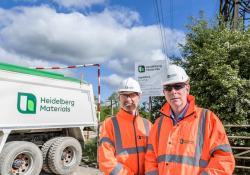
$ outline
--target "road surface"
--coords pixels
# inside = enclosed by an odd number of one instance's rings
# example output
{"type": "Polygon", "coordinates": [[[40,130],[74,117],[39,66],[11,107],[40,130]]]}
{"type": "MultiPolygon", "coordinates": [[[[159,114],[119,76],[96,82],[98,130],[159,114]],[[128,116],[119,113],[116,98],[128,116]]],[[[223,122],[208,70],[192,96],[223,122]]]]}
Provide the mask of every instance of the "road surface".
{"type": "MultiPolygon", "coordinates": [[[[102,175],[102,174],[98,169],[86,167],[78,167],[76,171],[70,175],[102,175]]],[[[42,173],[39,175],[51,175],[53,174],[42,173]]]]}
{"type": "Polygon", "coordinates": [[[77,171],[70,175],[102,175],[102,173],[97,169],[91,168],[87,167],[89,168],[85,167],[78,167],[77,171]]]}

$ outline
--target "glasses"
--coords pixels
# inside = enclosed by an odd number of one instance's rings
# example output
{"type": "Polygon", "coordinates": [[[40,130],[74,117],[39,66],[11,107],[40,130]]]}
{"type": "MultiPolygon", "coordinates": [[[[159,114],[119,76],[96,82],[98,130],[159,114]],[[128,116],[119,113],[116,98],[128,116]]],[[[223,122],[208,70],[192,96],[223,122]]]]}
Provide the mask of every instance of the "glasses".
{"type": "Polygon", "coordinates": [[[172,91],[172,89],[179,90],[185,87],[186,84],[184,83],[177,83],[179,84],[166,85],[164,86],[164,90],[167,91],[172,91]]]}
{"type": "Polygon", "coordinates": [[[130,94],[120,94],[121,97],[126,98],[130,98],[128,97],[133,98],[139,95],[137,94],[139,93],[132,93],[130,94]]]}

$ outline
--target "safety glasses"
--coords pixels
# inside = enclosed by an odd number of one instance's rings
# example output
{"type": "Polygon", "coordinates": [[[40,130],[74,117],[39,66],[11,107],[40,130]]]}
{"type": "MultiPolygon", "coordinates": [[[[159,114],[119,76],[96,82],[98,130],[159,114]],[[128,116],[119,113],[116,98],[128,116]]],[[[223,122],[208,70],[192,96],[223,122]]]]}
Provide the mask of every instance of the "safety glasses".
{"type": "Polygon", "coordinates": [[[164,90],[167,91],[172,91],[172,89],[179,90],[185,87],[186,83],[176,83],[178,84],[166,85],[164,86],[164,90]]]}
{"type": "Polygon", "coordinates": [[[138,96],[138,93],[132,93],[126,94],[120,93],[120,96],[124,98],[134,98],[138,96]]]}

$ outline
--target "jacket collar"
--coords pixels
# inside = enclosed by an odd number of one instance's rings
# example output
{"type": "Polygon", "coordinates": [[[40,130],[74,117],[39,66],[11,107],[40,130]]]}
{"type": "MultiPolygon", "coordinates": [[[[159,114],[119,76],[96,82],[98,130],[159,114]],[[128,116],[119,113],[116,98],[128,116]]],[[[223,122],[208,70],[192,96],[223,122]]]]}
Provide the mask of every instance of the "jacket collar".
{"type": "MultiPolygon", "coordinates": [[[[188,95],[187,100],[189,104],[189,106],[186,113],[184,117],[189,115],[193,113],[195,109],[195,97],[191,95],[188,95]]],[[[166,102],[160,110],[161,113],[166,116],[170,117],[171,109],[170,104],[166,102]]]]}
{"type": "Polygon", "coordinates": [[[120,109],[117,114],[116,116],[120,118],[122,118],[126,120],[133,121],[133,120],[135,116],[127,112],[121,108],[120,109]]]}

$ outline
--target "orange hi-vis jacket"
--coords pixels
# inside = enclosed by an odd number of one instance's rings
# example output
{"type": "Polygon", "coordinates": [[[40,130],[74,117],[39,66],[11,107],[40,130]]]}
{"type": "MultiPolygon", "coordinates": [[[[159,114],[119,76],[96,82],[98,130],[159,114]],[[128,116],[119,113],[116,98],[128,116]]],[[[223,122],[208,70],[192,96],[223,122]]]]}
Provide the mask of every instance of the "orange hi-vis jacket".
{"type": "Polygon", "coordinates": [[[105,175],[145,175],[145,156],[147,145],[149,133],[152,125],[148,120],[139,116],[134,116],[128,113],[121,108],[116,117],[107,118],[104,122],[100,130],[100,137],[98,150],[99,156],[99,166],[100,170],[104,172],[105,175]]]}
{"type": "Polygon", "coordinates": [[[170,105],[167,103],[162,107],[161,112],[164,116],[159,117],[156,121],[150,132],[149,141],[145,158],[145,174],[148,175],[219,175],[228,175],[232,174],[235,166],[235,161],[223,125],[214,113],[208,110],[200,108],[195,105],[195,98],[189,94],[188,99],[189,106],[183,119],[181,120],[175,125],[170,117],[170,105]]]}

